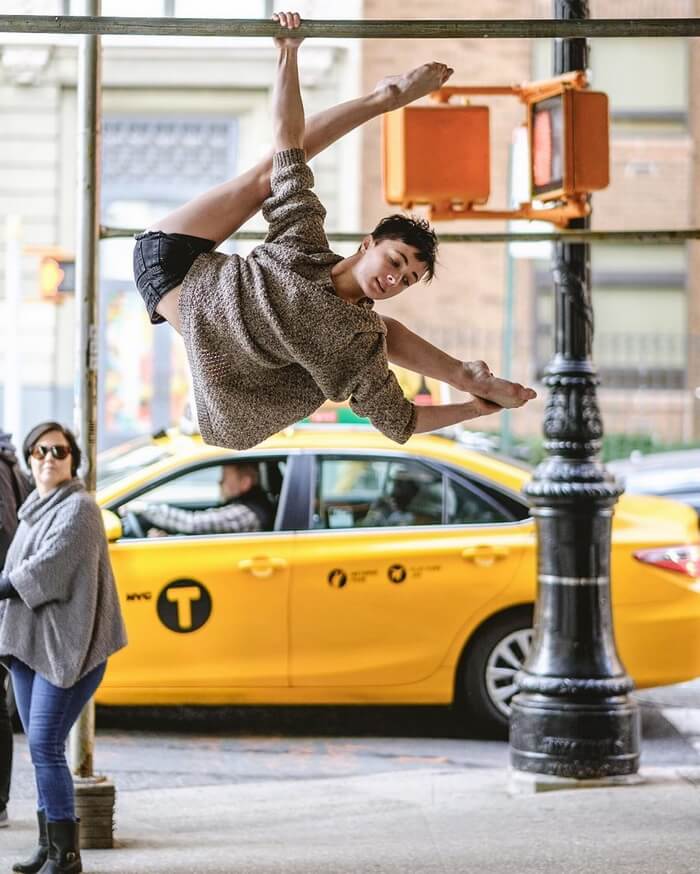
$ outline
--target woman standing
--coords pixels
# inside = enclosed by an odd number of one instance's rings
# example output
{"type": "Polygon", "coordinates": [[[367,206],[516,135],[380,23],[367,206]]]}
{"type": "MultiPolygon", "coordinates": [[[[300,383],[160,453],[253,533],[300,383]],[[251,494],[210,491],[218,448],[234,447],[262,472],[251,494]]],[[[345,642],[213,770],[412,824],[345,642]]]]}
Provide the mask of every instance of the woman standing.
{"type": "Polygon", "coordinates": [[[36,487],[19,510],[20,523],[0,577],[0,656],[10,668],[18,709],[28,740],[37,785],[39,840],[35,855],[24,863],[16,863],[12,870],[26,874],[76,874],[82,870],[72,777],[66,761],[65,744],[70,728],[103,679],[107,658],[127,643],[108,553],[100,510],[77,476],[81,453],[72,432],[54,421],[35,426],[24,441],[23,455],[31,470],[36,487]]]}

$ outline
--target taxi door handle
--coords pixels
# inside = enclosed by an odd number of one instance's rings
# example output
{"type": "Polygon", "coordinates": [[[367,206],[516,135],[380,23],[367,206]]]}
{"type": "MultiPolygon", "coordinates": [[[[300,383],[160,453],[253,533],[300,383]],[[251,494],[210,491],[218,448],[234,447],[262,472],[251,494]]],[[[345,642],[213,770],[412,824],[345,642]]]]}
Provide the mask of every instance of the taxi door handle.
{"type": "Polygon", "coordinates": [[[461,554],[463,559],[471,561],[478,566],[485,567],[491,566],[497,561],[505,559],[509,555],[509,551],[506,547],[498,546],[478,545],[465,548],[461,554]]]}
{"type": "Polygon", "coordinates": [[[250,559],[243,559],[238,562],[238,569],[248,571],[254,576],[258,578],[269,578],[273,574],[275,570],[286,568],[289,563],[284,559],[277,557],[258,556],[250,559]]]}

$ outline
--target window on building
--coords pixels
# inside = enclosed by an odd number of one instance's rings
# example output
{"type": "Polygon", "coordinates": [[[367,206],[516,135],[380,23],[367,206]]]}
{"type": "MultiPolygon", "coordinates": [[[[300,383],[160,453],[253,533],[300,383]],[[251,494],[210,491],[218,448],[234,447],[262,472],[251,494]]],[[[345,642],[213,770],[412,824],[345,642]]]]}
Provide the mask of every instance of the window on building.
{"type": "MultiPolygon", "coordinates": [[[[611,118],[617,133],[623,133],[627,126],[637,135],[642,128],[651,132],[671,132],[684,130],[687,123],[689,86],[688,79],[689,62],[688,53],[688,40],[672,38],[651,38],[647,39],[590,39],[591,88],[605,92],[609,95],[611,118]]],[[[553,40],[537,40],[533,53],[533,75],[535,79],[546,79],[552,75],[553,40]]]]}
{"type": "Polygon", "coordinates": [[[272,15],[273,10],[271,0],[238,0],[233,4],[227,3],[220,0],[170,0],[174,10],[167,13],[184,18],[228,18],[253,19],[266,18],[272,15]]]}
{"type": "MultiPolygon", "coordinates": [[[[195,18],[267,18],[273,13],[272,0],[237,0],[233,4],[217,0],[102,0],[101,15],[107,17],[166,17],[195,18]]],[[[63,14],[85,15],[85,0],[64,0],[63,14]]]]}
{"type": "Polygon", "coordinates": [[[111,115],[105,118],[103,128],[103,165],[102,194],[105,202],[135,198],[180,204],[199,193],[234,176],[236,168],[237,124],[234,119],[193,116],[129,116],[111,115]]]}
{"type": "MultiPolygon", "coordinates": [[[[237,158],[237,120],[193,115],[169,116],[107,114],[103,122],[102,155],[101,218],[108,226],[144,229],[197,194],[235,175],[237,158]]],[[[176,422],[186,413],[189,397],[189,384],[183,347],[170,332],[153,331],[133,282],[131,269],[133,241],[127,237],[104,240],[100,250],[102,328],[100,334],[103,375],[99,397],[102,446],[114,445],[139,434],[152,432],[176,422]]],[[[236,251],[234,242],[223,245],[222,251],[236,251]]]]}
{"type": "MultiPolygon", "coordinates": [[[[687,352],[686,303],[686,252],[683,246],[601,246],[592,246],[592,287],[594,318],[594,337],[593,356],[603,387],[677,389],[685,385],[687,352]]],[[[553,352],[554,304],[551,264],[538,261],[535,268],[537,295],[536,317],[537,355],[537,373],[540,378],[553,352]]]]}

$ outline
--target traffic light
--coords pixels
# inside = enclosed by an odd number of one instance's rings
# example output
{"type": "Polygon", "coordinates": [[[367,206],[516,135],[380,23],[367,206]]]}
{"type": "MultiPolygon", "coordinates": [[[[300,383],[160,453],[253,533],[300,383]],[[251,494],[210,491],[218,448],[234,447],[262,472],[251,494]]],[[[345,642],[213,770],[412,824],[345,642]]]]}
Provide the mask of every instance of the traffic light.
{"type": "Polygon", "coordinates": [[[589,91],[584,71],[574,71],[555,78],[516,86],[445,86],[431,95],[437,106],[411,106],[385,115],[383,121],[383,176],[385,201],[407,207],[428,203],[430,219],[515,219],[544,220],[565,228],[571,219],[585,216],[590,212],[589,193],[606,187],[609,183],[609,135],[607,94],[589,91]],[[463,103],[475,96],[515,96],[524,106],[529,136],[529,199],[514,209],[484,209],[490,193],[489,107],[463,103]],[[545,209],[532,201],[548,201],[545,209]],[[458,97],[462,103],[449,102],[458,97]]]}
{"type": "Polygon", "coordinates": [[[608,99],[605,93],[571,89],[529,103],[528,121],[530,136],[531,164],[531,190],[533,199],[546,201],[581,195],[607,187],[609,183],[609,148],[608,99]]]}
{"type": "Polygon", "coordinates": [[[41,258],[39,266],[39,285],[41,297],[48,300],[56,300],[61,294],[75,292],[75,264],[73,258],[46,255],[41,258]]]}

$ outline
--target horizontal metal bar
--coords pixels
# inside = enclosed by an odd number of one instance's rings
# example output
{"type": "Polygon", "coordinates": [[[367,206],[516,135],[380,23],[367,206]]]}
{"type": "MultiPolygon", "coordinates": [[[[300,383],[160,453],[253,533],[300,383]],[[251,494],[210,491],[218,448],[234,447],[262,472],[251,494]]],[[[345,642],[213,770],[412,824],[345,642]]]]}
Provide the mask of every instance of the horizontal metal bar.
{"type": "MultiPolygon", "coordinates": [[[[526,233],[506,232],[468,233],[439,233],[440,243],[458,243],[549,242],[629,243],[645,241],[653,241],[657,243],[675,243],[687,240],[700,239],[700,227],[676,230],[638,230],[616,231],[566,230],[558,232],[530,232],[526,233]]],[[[99,231],[102,239],[130,237],[142,232],[143,228],[118,228],[102,226],[99,231]]],[[[328,239],[335,242],[361,242],[367,234],[360,232],[338,232],[328,231],[327,235],[328,239]]],[[[240,231],[230,236],[231,240],[254,241],[264,240],[267,232],[262,229],[253,231],[240,231]]]]}
{"type": "MultiPolygon", "coordinates": [[[[552,20],[548,19],[478,20],[306,20],[294,34],[301,37],[350,38],[431,39],[593,37],[686,37],[700,36],[700,18],[622,19],[552,20]]],[[[106,34],[167,36],[274,37],[283,32],[276,23],[265,19],[232,19],[77,16],[0,15],[0,32],[60,34],[106,34]]]]}

